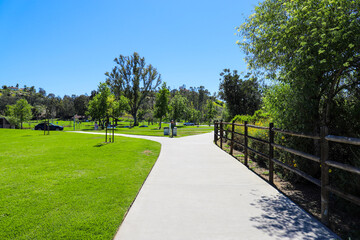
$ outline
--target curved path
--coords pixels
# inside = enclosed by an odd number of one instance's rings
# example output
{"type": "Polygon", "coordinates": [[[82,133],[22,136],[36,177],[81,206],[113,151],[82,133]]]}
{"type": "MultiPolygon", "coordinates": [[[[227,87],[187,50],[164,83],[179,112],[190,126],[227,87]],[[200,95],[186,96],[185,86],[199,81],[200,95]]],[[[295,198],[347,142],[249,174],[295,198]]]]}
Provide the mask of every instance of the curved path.
{"type": "Polygon", "coordinates": [[[213,143],[213,133],[199,135],[180,138],[170,138],[128,135],[117,134],[119,135],[147,139],[157,141],[162,144],[160,155],[152,170],[120,227],[114,239],[119,240],[174,240],[249,239],[340,239],[317,220],[311,216],[270,185],[222,150],[213,143]]]}

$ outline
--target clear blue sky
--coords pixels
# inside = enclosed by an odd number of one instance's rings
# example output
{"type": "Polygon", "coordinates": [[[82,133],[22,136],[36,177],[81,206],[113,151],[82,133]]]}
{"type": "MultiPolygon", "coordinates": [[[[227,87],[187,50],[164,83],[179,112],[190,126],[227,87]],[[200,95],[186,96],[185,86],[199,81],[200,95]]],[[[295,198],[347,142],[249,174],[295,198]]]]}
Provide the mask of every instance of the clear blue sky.
{"type": "Polygon", "coordinates": [[[258,0],[187,1],[169,1],[79,0],[44,1],[28,0],[0,0],[0,86],[5,85],[35,86],[37,90],[41,87],[57,96],[88,94],[98,86],[99,82],[105,81],[105,72],[111,71],[115,64],[112,59],[121,55],[130,55],[135,51],[145,58],[146,62],[156,67],[162,78],[173,89],[185,84],[187,87],[204,85],[211,93],[218,91],[220,72],[225,68],[235,69],[246,72],[246,65],[243,59],[244,55],[235,43],[240,38],[234,35],[236,26],[240,25],[257,4],[258,0]]]}

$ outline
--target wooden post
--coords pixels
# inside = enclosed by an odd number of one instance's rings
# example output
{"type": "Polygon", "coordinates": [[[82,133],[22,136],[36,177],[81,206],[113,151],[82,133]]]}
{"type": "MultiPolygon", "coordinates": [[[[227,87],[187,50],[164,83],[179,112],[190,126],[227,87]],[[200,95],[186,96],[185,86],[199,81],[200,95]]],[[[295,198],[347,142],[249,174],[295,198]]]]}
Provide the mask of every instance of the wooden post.
{"type": "Polygon", "coordinates": [[[234,119],[232,122],[231,138],[230,153],[230,155],[233,155],[234,142],[234,138],[235,124],[234,125],[235,121],[234,119]]]}
{"type": "Polygon", "coordinates": [[[220,148],[222,149],[223,135],[223,123],[221,119],[220,121],[220,148]]]}
{"type": "Polygon", "coordinates": [[[218,128],[217,124],[218,124],[216,120],[214,122],[214,141],[217,146],[217,138],[218,132],[218,128]]]}
{"type": "Polygon", "coordinates": [[[113,117],[113,127],[112,131],[113,129],[112,134],[112,141],[114,144],[114,139],[115,125],[115,121],[113,117]]]}
{"type": "Polygon", "coordinates": [[[320,135],[321,139],[321,158],[320,156],[321,162],[321,220],[323,224],[328,225],[329,223],[329,193],[327,189],[326,188],[329,184],[329,166],[325,163],[328,159],[329,151],[329,144],[327,140],[325,138],[328,134],[328,129],[326,126],[322,126],[324,127],[321,127],[320,135]]]}
{"type": "Polygon", "coordinates": [[[108,118],[105,123],[105,129],[106,127],[105,131],[106,129],[105,136],[105,142],[109,141],[107,139],[107,132],[108,128],[107,130],[108,122],[108,118]]]}
{"type": "Polygon", "coordinates": [[[245,121],[244,126],[244,143],[245,147],[244,156],[244,162],[245,166],[249,167],[248,166],[248,138],[247,140],[248,133],[248,129],[247,125],[248,123],[249,122],[245,121]]]}
{"type": "Polygon", "coordinates": [[[274,156],[274,147],[272,145],[274,142],[274,136],[273,127],[273,123],[270,123],[269,126],[269,164],[269,181],[273,186],[273,179],[274,165],[272,160],[274,156]]]}

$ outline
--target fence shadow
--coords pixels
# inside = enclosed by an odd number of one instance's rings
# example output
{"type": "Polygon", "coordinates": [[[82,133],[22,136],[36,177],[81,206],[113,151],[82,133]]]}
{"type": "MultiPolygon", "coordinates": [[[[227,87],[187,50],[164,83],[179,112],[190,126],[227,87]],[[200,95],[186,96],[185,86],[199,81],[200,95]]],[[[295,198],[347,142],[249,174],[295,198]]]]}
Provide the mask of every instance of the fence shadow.
{"type": "Polygon", "coordinates": [[[316,221],[297,206],[289,199],[282,195],[278,195],[273,197],[261,196],[262,197],[251,204],[257,208],[259,208],[264,212],[259,216],[250,218],[256,228],[262,231],[272,237],[283,239],[281,238],[292,239],[315,239],[319,240],[326,239],[341,239],[335,236],[337,235],[332,235],[328,232],[327,228],[318,221],[316,221]]]}

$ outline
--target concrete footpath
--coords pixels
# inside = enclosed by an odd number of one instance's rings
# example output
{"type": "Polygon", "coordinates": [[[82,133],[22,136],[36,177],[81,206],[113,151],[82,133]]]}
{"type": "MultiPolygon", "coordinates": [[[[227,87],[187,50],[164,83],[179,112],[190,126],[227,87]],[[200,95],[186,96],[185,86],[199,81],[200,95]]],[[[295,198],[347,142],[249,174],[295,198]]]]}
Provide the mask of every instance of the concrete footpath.
{"type": "Polygon", "coordinates": [[[115,236],[115,240],[174,240],[251,239],[341,239],[266,182],[249,170],[235,159],[216,146],[213,142],[213,133],[205,134],[180,138],[169,138],[138,136],[133,136],[157,141],[162,144],[160,156],[115,236]]]}

